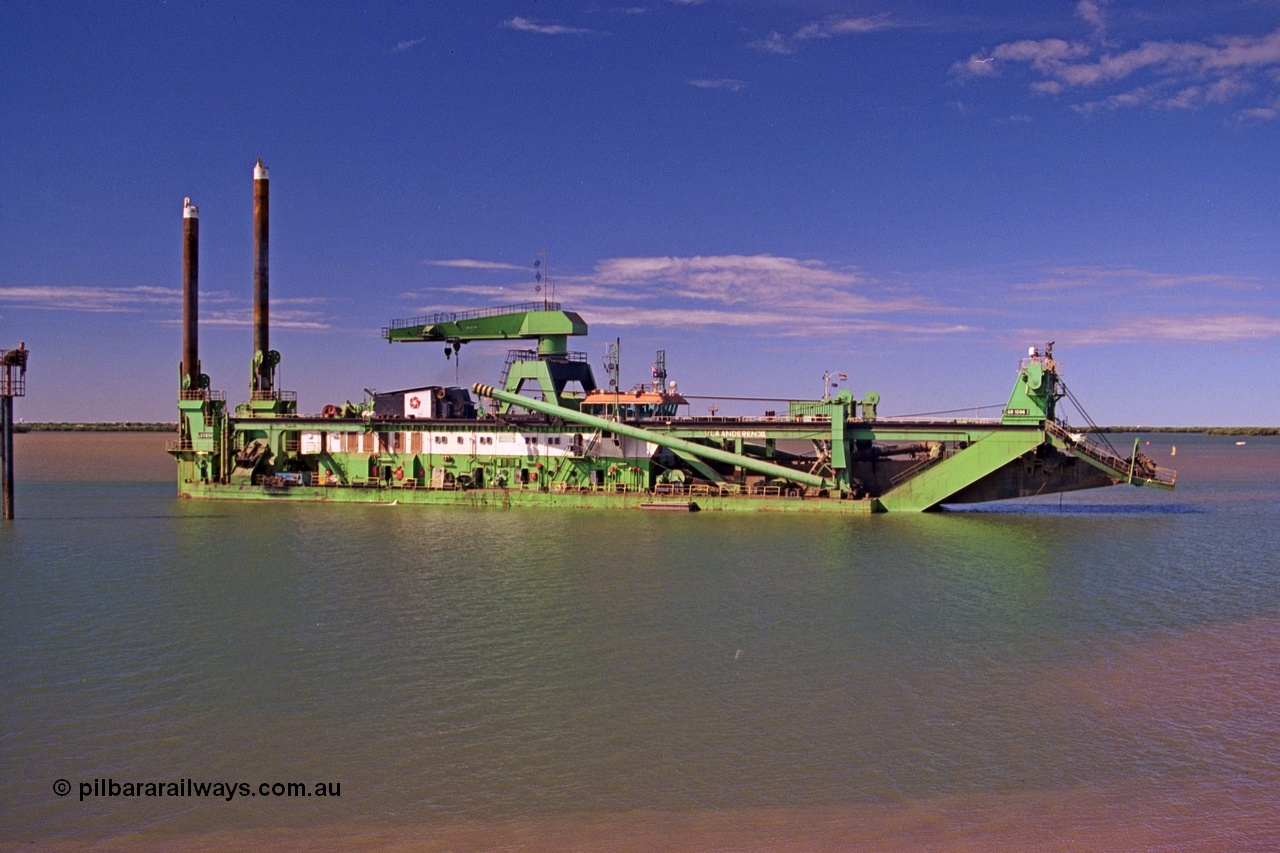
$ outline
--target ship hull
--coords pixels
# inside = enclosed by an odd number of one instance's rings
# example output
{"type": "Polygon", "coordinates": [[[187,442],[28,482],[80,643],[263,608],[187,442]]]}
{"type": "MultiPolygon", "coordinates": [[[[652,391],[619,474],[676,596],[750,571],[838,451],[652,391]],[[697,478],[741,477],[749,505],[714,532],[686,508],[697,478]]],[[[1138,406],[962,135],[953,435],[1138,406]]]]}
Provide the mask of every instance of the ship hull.
{"type": "Polygon", "coordinates": [[[776,488],[754,494],[727,490],[644,491],[575,489],[499,488],[437,489],[397,486],[278,486],[266,484],[179,483],[179,496],[188,499],[316,503],[334,503],[450,507],[480,509],[525,509],[529,508],[621,510],[646,510],[670,507],[686,510],[720,512],[827,513],[865,515],[883,510],[878,501],[868,498],[830,498],[783,494],[776,488]]]}

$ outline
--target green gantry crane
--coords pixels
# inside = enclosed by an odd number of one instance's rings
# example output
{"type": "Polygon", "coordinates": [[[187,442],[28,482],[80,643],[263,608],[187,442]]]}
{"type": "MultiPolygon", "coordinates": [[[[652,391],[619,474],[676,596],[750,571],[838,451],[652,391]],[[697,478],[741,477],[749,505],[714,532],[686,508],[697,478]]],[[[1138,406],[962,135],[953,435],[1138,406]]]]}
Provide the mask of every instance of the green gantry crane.
{"type": "MultiPolygon", "coordinates": [[[[585,353],[568,351],[567,338],[588,335],[588,325],[576,312],[562,310],[559,303],[542,301],[461,312],[443,312],[425,316],[393,320],[382,331],[382,337],[390,343],[421,342],[444,343],[446,357],[457,354],[462,344],[474,341],[537,340],[537,348],[509,350],[503,380],[504,390],[518,395],[526,382],[536,382],[546,400],[559,407],[576,408],[579,397],[565,391],[569,383],[578,382],[584,394],[596,390],[597,386],[585,353]]],[[[506,413],[513,404],[503,401],[498,413],[506,413]]]]}

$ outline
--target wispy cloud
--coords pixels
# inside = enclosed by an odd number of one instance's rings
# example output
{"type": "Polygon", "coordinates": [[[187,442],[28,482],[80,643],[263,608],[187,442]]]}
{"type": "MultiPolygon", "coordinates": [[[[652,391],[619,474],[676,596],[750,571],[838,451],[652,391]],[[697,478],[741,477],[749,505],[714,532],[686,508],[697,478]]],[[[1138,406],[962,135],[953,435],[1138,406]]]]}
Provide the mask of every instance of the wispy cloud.
{"type": "Polygon", "coordinates": [[[1280,339],[1280,318],[1247,314],[1211,314],[1186,317],[1153,316],[1137,317],[1106,325],[1098,329],[1072,333],[1072,344],[1087,345],[1100,345],[1120,343],[1147,343],[1156,342],[1198,344],[1221,344],[1255,342],[1280,339]]]}
{"type": "Polygon", "coordinates": [[[413,49],[425,42],[427,38],[423,37],[421,38],[399,41],[391,50],[392,53],[402,53],[413,49]]]}
{"type": "Polygon", "coordinates": [[[1261,103],[1243,106],[1237,111],[1237,119],[1269,120],[1277,116],[1277,94],[1280,87],[1280,28],[1261,36],[1222,35],[1202,41],[1144,41],[1126,48],[1109,42],[1108,3],[1103,0],[1080,0],[1075,13],[1094,28],[1094,40],[1050,38],[1009,41],[987,51],[980,51],[953,65],[952,72],[958,79],[995,78],[1015,68],[1030,72],[1029,89],[1036,94],[1055,95],[1113,89],[1102,96],[1075,101],[1071,108],[1085,114],[1101,110],[1144,108],[1183,110],[1238,102],[1260,93],[1261,103]]]}
{"type": "Polygon", "coordinates": [[[1076,14],[1094,28],[1095,37],[1101,40],[1105,39],[1109,21],[1108,17],[1110,0],[1079,0],[1076,9],[1076,14]]]}
{"type": "Polygon", "coordinates": [[[1278,305],[1267,282],[1253,277],[1210,273],[1172,273],[1129,267],[1053,267],[1031,281],[1012,285],[1008,304],[1014,306],[1033,307],[1035,316],[1065,318],[1063,326],[1042,328],[1024,337],[1047,337],[1082,345],[1145,343],[1212,344],[1273,340],[1280,340],[1280,319],[1275,310],[1278,305]]]}
{"type": "Polygon", "coordinates": [[[18,286],[14,287],[0,287],[0,302],[31,308],[94,312],[114,312],[137,311],[161,305],[176,304],[181,301],[181,291],[177,289],[142,286],[118,288],[105,288],[74,286],[18,286]]]}
{"type": "Polygon", "coordinates": [[[1018,283],[1013,286],[1014,293],[1074,296],[1085,290],[1109,296],[1139,292],[1164,291],[1180,289],[1198,291],[1209,289],[1257,292],[1262,286],[1257,280],[1218,274],[1175,274],[1130,267],[1059,267],[1046,270],[1034,282],[1018,283]]]}
{"type": "Polygon", "coordinates": [[[528,32],[545,35],[571,35],[580,36],[598,34],[597,31],[586,28],[577,27],[541,22],[520,16],[515,16],[503,22],[504,27],[524,32],[528,32]]]}
{"type": "MultiPolygon", "coordinates": [[[[281,310],[275,306],[274,299],[270,319],[270,324],[273,330],[288,330],[321,331],[333,328],[332,324],[317,312],[292,310],[281,310]]],[[[248,308],[201,312],[200,326],[246,328],[253,326],[253,317],[252,310],[248,308]]]]}
{"type": "MultiPolygon", "coordinates": [[[[0,303],[22,308],[93,313],[152,313],[156,323],[167,324],[179,323],[181,289],[142,286],[118,288],[71,286],[27,286],[23,287],[0,287],[0,303]]],[[[279,329],[327,329],[332,327],[322,312],[308,309],[303,306],[319,306],[327,301],[320,298],[272,298],[271,325],[279,329]]],[[[205,291],[200,294],[201,311],[199,321],[201,326],[252,326],[252,307],[235,305],[243,300],[218,291],[205,291]]]]}
{"type": "Polygon", "coordinates": [[[732,328],[747,332],[763,333],[777,338],[797,338],[847,337],[852,335],[878,333],[895,335],[930,336],[952,335],[973,332],[976,328],[963,324],[940,322],[901,321],[804,314],[781,315],[776,312],[693,309],[612,307],[597,307],[591,313],[591,320],[607,325],[664,328],[686,328],[703,329],[713,327],[732,328]]]}
{"type": "MultiPolygon", "coordinates": [[[[1004,298],[976,303],[961,294],[972,292],[958,279],[916,283],[897,278],[883,280],[851,267],[836,267],[824,261],[761,253],[687,256],[632,256],[597,260],[587,272],[558,275],[551,295],[595,324],[696,330],[733,329],[743,335],[834,340],[861,334],[886,339],[919,339],[956,336],[1005,338],[1015,332],[1024,339],[1054,338],[1084,345],[1149,341],[1206,345],[1280,339],[1280,306],[1268,281],[1248,276],[1213,273],[1181,273],[1129,267],[1059,266],[1022,278],[1003,276],[1008,283],[1004,298]],[[1031,333],[1019,327],[1033,318],[1069,318],[1072,327],[1043,328],[1031,333]]],[[[505,281],[462,282],[402,296],[417,314],[524,302],[541,298],[531,282],[511,276],[505,281]]],[[[478,266],[506,272],[525,268],[489,262],[435,263],[439,266],[478,266]]]]}
{"type": "MultiPolygon", "coordinates": [[[[593,283],[582,276],[557,276],[553,284],[548,286],[549,293],[560,295],[568,295],[577,305],[586,303],[642,301],[649,298],[648,294],[593,283]]],[[[471,297],[480,297],[495,305],[521,302],[541,298],[541,291],[534,291],[534,282],[499,285],[469,284],[452,285],[440,288],[440,292],[471,297]]],[[[425,304],[419,309],[415,309],[415,313],[429,313],[441,310],[455,310],[434,304],[425,304]]],[[[405,300],[418,300],[424,297],[422,293],[401,294],[405,300]]],[[[469,308],[476,307],[470,303],[469,308]]]]}
{"type": "MultiPolygon", "coordinates": [[[[964,322],[934,319],[948,309],[929,299],[876,285],[853,269],[833,267],[822,261],[765,254],[621,257],[597,261],[588,273],[555,276],[554,295],[597,323],[609,325],[646,325],[680,328],[730,327],[762,335],[831,337],[861,332],[878,332],[911,335],[945,335],[974,331],[964,322]]],[[[477,297],[497,306],[535,298],[531,283],[515,282],[501,285],[463,283],[435,290],[473,307],[477,297]]],[[[417,313],[452,309],[436,303],[414,307],[417,313]]],[[[408,297],[419,301],[424,293],[408,297]]]]}
{"type": "Polygon", "coordinates": [[[846,36],[870,33],[890,28],[896,26],[886,14],[870,17],[859,17],[835,15],[805,24],[788,36],[776,30],[763,39],[752,42],[750,46],[764,52],[784,55],[794,53],[799,44],[808,41],[829,39],[846,36]]]}
{"type": "Polygon", "coordinates": [[[736,92],[742,90],[746,85],[745,81],[731,78],[698,78],[689,80],[688,84],[696,88],[709,89],[721,89],[736,92]]]}
{"type": "Polygon", "coordinates": [[[594,277],[598,282],[619,285],[639,285],[686,298],[707,299],[728,304],[751,302],[769,304],[780,302],[779,296],[785,293],[787,302],[816,292],[848,287],[858,282],[857,274],[833,270],[820,262],[762,254],[682,257],[634,257],[605,260],[596,264],[594,277]]]}
{"type": "MultiPolygon", "coordinates": [[[[833,268],[823,262],[765,254],[676,257],[628,257],[597,261],[593,273],[582,282],[593,287],[597,303],[592,313],[630,324],[654,321],[666,325],[751,327],[774,334],[828,335],[857,330],[889,330],[929,334],[951,333],[962,327],[958,324],[925,322],[918,315],[942,310],[929,301],[912,295],[883,295],[854,270],[833,268]],[[904,321],[869,318],[894,313],[912,315],[904,321]]],[[[574,292],[581,285],[572,282],[574,292]]]]}
{"type": "Polygon", "coordinates": [[[426,260],[422,262],[427,265],[453,268],[482,270],[524,270],[529,267],[507,263],[469,259],[448,259],[444,260],[426,260]]]}

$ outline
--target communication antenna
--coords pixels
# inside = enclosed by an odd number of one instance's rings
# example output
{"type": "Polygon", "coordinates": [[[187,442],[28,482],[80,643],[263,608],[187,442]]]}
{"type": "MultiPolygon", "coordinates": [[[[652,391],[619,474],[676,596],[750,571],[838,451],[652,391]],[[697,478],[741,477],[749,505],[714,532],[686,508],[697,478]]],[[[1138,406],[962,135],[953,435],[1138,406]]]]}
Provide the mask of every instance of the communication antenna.
{"type": "Polygon", "coordinates": [[[822,399],[829,399],[831,389],[840,387],[838,382],[847,380],[847,375],[842,373],[836,373],[829,371],[824,371],[823,377],[824,389],[822,399]]]}
{"type": "Polygon", "coordinates": [[[651,370],[654,390],[659,393],[663,392],[668,373],[665,366],[665,350],[658,350],[651,370]]]}
{"type": "Polygon", "coordinates": [[[616,338],[614,343],[607,345],[604,360],[604,366],[609,379],[609,385],[612,389],[614,394],[614,400],[613,415],[615,420],[621,420],[620,409],[620,389],[619,385],[620,373],[620,338],[616,338]]]}
{"type": "MultiPolygon", "coordinates": [[[[535,293],[541,293],[544,306],[544,310],[549,310],[548,290],[554,286],[550,278],[547,257],[547,251],[544,247],[539,253],[541,257],[535,260],[535,293]]],[[[555,299],[553,294],[550,299],[555,299]]]]}
{"type": "Polygon", "coordinates": [[[619,386],[620,352],[620,338],[614,341],[616,342],[607,345],[603,361],[604,368],[608,377],[609,387],[616,390],[619,386]]]}

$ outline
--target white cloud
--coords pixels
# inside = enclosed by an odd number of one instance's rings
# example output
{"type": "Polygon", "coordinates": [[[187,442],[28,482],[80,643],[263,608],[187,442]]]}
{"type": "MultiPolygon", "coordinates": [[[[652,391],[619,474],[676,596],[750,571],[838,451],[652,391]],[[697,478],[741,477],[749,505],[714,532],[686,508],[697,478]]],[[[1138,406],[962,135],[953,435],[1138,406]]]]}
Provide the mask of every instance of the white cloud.
{"type": "Polygon", "coordinates": [[[816,289],[828,289],[848,286],[859,281],[855,274],[830,270],[818,262],[766,255],[742,255],[679,257],[640,257],[612,259],[597,263],[595,279],[607,283],[656,285],[688,298],[713,300],[729,304],[751,301],[777,302],[781,292],[809,294],[816,289]]]}
{"type": "Polygon", "coordinates": [[[445,260],[427,260],[422,262],[426,265],[455,268],[485,270],[524,270],[529,268],[508,263],[466,259],[449,259],[445,260]]]}
{"type": "Polygon", "coordinates": [[[1036,281],[1013,286],[1010,304],[1035,303],[1035,315],[1070,317],[1078,327],[1043,329],[1035,334],[1077,344],[1152,343],[1216,344],[1280,339],[1280,316],[1267,316],[1269,283],[1263,279],[1210,273],[1168,273],[1129,267],[1063,267],[1046,270],[1036,281]]]}
{"type": "Polygon", "coordinates": [[[735,92],[742,90],[746,85],[745,81],[729,78],[697,78],[699,79],[689,79],[688,84],[697,88],[708,89],[722,89],[735,92]]]}
{"type": "Polygon", "coordinates": [[[702,305],[713,305],[715,317],[731,313],[738,317],[769,314],[777,328],[816,328],[849,323],[855,318],[873,314],[934,312],[940,309],[928,300],[908,295],[880,296],[854,271],[832,269],[822,262],[762,254],[680,257],[639,257],[608,259],[597,263],[589,283],[618,298],[661,303],[664,307],[680,302],[690,303],[691,316],[704,316],[702,305]]]}
{"type": "Polygon", "coordinates": [[[1102,344],[1163,342],[1197,344],[1218,344],[1252,342],[1280,339],[1280,318],[1251,314],[1223,314],[1185,317],[1148,316],[1115,323],[1099,329],[1073,333],[1071,339],[1073,344],[1090,345],[1102,344]]]}
{"type": "MultiPolygon", "coordinates": [[[[74,312],[104,313],[157,312],[161,314],[158,323],[179,323],[176,313],[183,297],[180,289],[142,286],[119,288],[106,288],[71,286],[28,286],[24,287],[0,287],[0,303],[7,303],[16,307],[74,312]]],[[[271,324],[274,329],[327,329],[331,327],[321,313],[291,306],[319,305],[326,301],[320,298],[303,298],[272,299],[271,324]]],[[[252,309],[247,307],[220,308],[214,307],[239,302],[219,291],[204,291],[200,293],[201,308],[199,321],[201,326],[252,326],[252,309]]]]}
{"type": "Polygon", "coordinates": [[[1235,117],[1239,123],[1262,121],[1265,122],[1274,120],[1280,116],[1280,97],[1268,104],[1240,110],[1235,117]]]}
{"type": "MultiPolygon", "coordinates": [[[[1059,95],[1074,89],[1096,89],[1128,81],[1136,81],[1120,91],[1072,105],[1078,112],[1127,108],[1189,109],[1238,101],[1259,90],[1273,96],[1280,84],[1280,28],[1262,36],[1220,36],[1201,42],[1147,41],[1127,49],[1056,38],[1014,41],[998,45],[993,51],[976,53],[952,66],[952,73],[961,79],[993,78],[1010,69],[1022,66],[1034,74],[1029,89],[1040,94],[1059,95]]],[[[1095,26],[1105,26],[1105,3],[1085,1],[1077,7],[1077,13],[1095,26]]],[[[1269,118],[1266,106],[1245,109],[1252,118],[1269,118]]]]}
{"type": "Polygon", "coordinates": [[[1079,0],[1076,9],[1076,15],[1094,27],[1096,35],[1100,38],[1105,36],[1108,23],[1107,8],[1110,0],[1079,0]]]}
{"type": "Polygon", "coordinates": [[[788,38],[775,31],[771,33],[765,39],[753,42],[749,46],[764,52],[780,55],[790,54],[794,52],[791,42],[788,38]]]}
{"type": "Polygon", "coordinates": [[[19,286],[15,287],[0,287],[0,302],[9,303],[23,307],[93,312],[135,311],[158,305],[177,304],[181,299],[181,291],[177,289],[141,286],[118,288],[105,288],[74,286],[19,286]]]}
{"type": "MultiPolygon", "coordinates": [[[[314,331],[327,330],[333,328],[331,324],[323,319],[316,312],[288,311],[276,309],[274,299],[270,318],[270,325],[273,330],[295,330],[314,331]]],[[[201,327],[220,327],[247,328],[253,326],[253,318],[251,309],[236,309],[232,310],[202,312],[199,321],[201,327]]]]}
{"type": "Polygon", "coordinates": [[[589,35],[596,33],[591,29],[554,24],[543,23],[519,16],[515,16],[503,23],[504,27],[521,31],[547,35],[589,35]]]}
{"type": "Polygon", "coordinates": [[[885,29],[892,25],[886,15],[871,17],[832,16],[819,21],[809,23],[797,30],[792,36],[793,40],[827,39],[844,35],[863,34],[885,29]]]}
{"type": "Polygon", "coordinates": [[[1255,292],[1261,285],[1257,280],[1214,274],[1171,274],[1131,267],[1059,267],[1045,270],[1038,281],[1014,285],[1013,291],[1024,294],[1071,294],[1070,299],[1083,291],[1092,291],[1112,297],[1117,295],[1181,289],[1201,292],[1207,289],[1243,291],[1255,292]]]}
{"type": "Polygon", "coordinates": [[[401,53],[409,51],[425,42],[427,38],[423,37],[418,39],[404,40],[396,44],[391,50],[392,53],[401,53]]]}
{"type": "MultiPolygon", "coordinates": [[[[937,322],[931,318],[946,310],[928,299],[878,288],[853,270],[834,268],[821,261],[762,254],[621,257],[597,261],[589,274],[557,276],[550,296],[596,323],[686,328],[731,327],[761,335],[834,337],[862,332],[930,336],[974,331],[970,326],[955,321],[937,322]]],[[[509,285],[452,285],[436,290],[473,307],[477,299],[496,306],[537,299],[530,283],[509,285]]],[[[443,310],[438,303],[413,309],[419,313],[443,310]]],[[[425,295],[405,294],[416,301],[425,295]]]]}
{"type": "Polygon", "coordinates": [[[950,335],[975,331],[973,327],[950,323],[900,322],[882,319],[870,320],[800,312],[782,315],[774,311],[748,311],[627,307],[599,307],[591,309],[591,322],[615,326],[638,326],[656,328],[694,328],[723,327],[768,334],[773,337],[846,337],[852,335],[874,333],[920,336],[950,335]]]}
{"type": "Polygon", "coordinates": [[[764,52],[783,55],[794,53],[797,43],[814,40],[822,40],[851,35],[867,34],[896,26],[887,15],[868,17],[841,16],[837,15],[811,22],[802,26],[789,36],[776,31],[772,32],[765,38],[751,43],[751,47],[764,52]]]}

